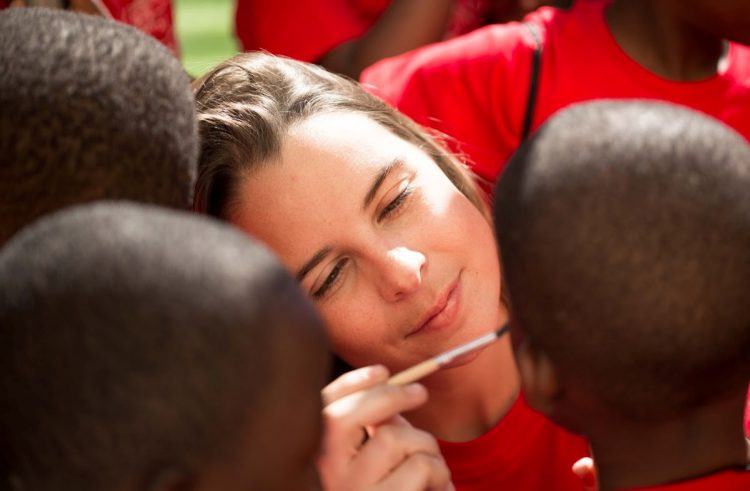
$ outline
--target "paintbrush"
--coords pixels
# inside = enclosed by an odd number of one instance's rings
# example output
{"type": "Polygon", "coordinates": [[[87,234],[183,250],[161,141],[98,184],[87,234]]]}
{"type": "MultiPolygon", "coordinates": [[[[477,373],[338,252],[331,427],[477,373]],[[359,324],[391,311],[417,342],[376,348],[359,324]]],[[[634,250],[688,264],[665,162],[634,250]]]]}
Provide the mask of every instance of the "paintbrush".
{"type": "Polygon", "coordinates": [[[435,372],[445,366],[462,356],[470,353],[486,346],[503,336],[508,330],[508,325],[507,323],[495,331],[482,336],[404,370],[389,378],[387,385],[398,386],[408,384],[416,381],[435,372]]]}

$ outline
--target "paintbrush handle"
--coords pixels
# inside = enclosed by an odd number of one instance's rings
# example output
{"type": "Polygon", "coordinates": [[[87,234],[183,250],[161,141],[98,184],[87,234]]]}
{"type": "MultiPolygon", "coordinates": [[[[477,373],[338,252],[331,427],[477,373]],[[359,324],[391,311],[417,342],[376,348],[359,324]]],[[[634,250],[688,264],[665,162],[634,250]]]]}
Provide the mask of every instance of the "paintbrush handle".
{"type": "Polygon", "coordinates": [[[493,342],[507,332],[508,328],[507,323],[496,331],[480,337],[425,361],[411,367],[389,378],[387,384],[393,386],[399,386],[414,382],[424,377],[433,373],[452,361],[459,357],[481,348],[493,342]]]}
{"type": "Polygon", "coordinates": [[[420,363],[409,368],[389,378],[387,384],[391,386],[399,386],[408,384],[416,381],[440,369],[438,361],[433,358],[420,363]]]}

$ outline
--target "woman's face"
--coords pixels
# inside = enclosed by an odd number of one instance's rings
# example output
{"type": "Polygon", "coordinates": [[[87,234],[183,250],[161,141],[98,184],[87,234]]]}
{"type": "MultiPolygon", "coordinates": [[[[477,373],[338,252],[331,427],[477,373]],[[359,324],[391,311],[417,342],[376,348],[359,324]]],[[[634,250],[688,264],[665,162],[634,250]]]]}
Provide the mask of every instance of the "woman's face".
{"type": "Polygon", "coordinates": [[[270,246],[314,300],[328,325],[328,334],[335,352],[353,366],[381,363],[396,371],[496,328],[504,319],[504,311],[500,306],[500,276],[494,238],[488,221],[455,187],[427,154],[361,114],[338,112],[311,117],[292,127],[285,138],[279,158],[249,175],[240,185],[239,203],[231,212],[231,221],[270,246]]]}

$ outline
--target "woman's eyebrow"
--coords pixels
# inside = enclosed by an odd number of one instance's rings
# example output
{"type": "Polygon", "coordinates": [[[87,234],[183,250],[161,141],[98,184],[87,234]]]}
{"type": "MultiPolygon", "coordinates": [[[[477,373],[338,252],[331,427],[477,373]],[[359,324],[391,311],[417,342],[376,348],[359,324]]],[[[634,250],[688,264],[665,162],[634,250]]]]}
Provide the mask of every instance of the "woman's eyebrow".
{"type": "Polygon", "coordinates": [[[318,251],[316,254],[299,269],[295,277],[298,282],[301,282],[308,273],[318,264],[331,252],[332,248],[329,246],[327,246],[318,251]]]}
{"type": "MultiPolygon", "coordinates": [[[[390,173],[404,165],[404,160],[400,157],[396,157],[383,168],[379,170],[369,190],[365,197],[363,205],[363,209],[367,208],[373,200],[379,189],[390,173]]],[[[299,269],[295,276],[297,281],[301,282],[309,272],[323,260],[332,250],[331,246],[327,246],[316,252],[314,256],[299,269]]]]}
{"type": "Polygon", "coordinates": [[[403,166],[405,161],[400,157],[396,157],[388,164],[381,169],[377,174],[369,190],[364,199],[363,206],[363,210],[369,206],[381,185],[392,171],[403,166]]]}

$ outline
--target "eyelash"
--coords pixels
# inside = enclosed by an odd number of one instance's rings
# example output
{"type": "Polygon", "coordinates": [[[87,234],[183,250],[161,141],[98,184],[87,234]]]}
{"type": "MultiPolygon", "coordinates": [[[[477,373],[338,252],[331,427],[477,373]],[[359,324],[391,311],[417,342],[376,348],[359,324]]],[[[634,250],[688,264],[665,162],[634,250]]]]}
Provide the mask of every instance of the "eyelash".
{"type": "Polygon", "coordinates": [[[312,294],[313,298],[318,299],[322,298],[330,289],[333,286],[340,280],[342,275],[343,269],[349,259],[347,258],[343,258],[337,263],[326,278],[323,284],[316,290],[312,294]]]}
{"type": "Polygon", "coordinates": [[[409,196],[412,192],[412,187],[409,185],[407,185],[396,198],[389,203],[381,212],[377,219],[379,223],[380,222],[387,218],[391,217],[404,203],[409,196]]]}
{"type": "MultiPolygon", "coordinates": [[[[330,289],[333,286],[340,280],[344,267],[349,259],[344,257],[337,263],[326,278],[323,284],[316,290],[312,294],[313,298],[318,299],[323,298],[330,289]]],[[[378,222],[382,221],[390,217],[399,210],[409,196],[412,192],[412,187],[407,185],[396,198],[395,198],[383,209],[378,217],[378,222]]]]}

